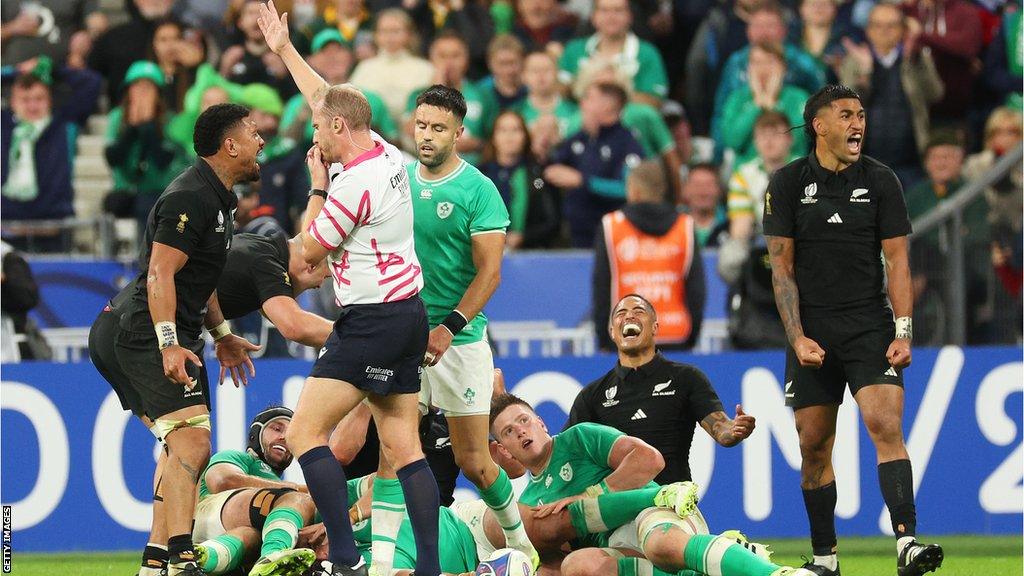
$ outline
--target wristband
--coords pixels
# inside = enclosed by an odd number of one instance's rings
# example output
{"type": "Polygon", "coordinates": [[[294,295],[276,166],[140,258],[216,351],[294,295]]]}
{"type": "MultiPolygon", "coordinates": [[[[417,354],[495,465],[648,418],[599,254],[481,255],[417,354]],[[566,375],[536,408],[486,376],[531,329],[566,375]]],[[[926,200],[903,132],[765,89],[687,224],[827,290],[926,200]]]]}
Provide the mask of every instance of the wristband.
{"type": "Polygon", "coordinates": [[[232,334],[229,323],[225,320],[217,326],[208,330],[215,341],[225,337],[232,334]]]}
{"type": "Polygon", "coordinates": [[[309,191],[307,195],[307,199],[313,196],[318,196],[326,200],[328,196],[326,191],[322,189],[316,189],[314,188],[309,191]]]}
{"type": "Polygon", "coordinates": [[[161,322],[157,322],[154,327],[158,341],[158,347],[161,351],[169,347],[178,345],[178,341],[176,331],[176,326],[174,322],[165,321],[161,322]]]}
{"type": "Polygon", "coordinates": [[[912,340],[912,318],[909,316],[895,318],[895,339],[903,339],[912,340]]]}
{"type": "Polygon", "coordinates": [[[451,312],[444,320],[441,325],[448,329],[454,337],[456,335],[468,324],[468,321],[463,314],[456,309],[451,312]]]}
{"type": "Polygon", "coordinates": [[[602,481],[598,484],[592,485],[585,490],[584,493],[587,497],[595,498],[599,496],[610,492],[610,490],[605,482],[602,481]]]}

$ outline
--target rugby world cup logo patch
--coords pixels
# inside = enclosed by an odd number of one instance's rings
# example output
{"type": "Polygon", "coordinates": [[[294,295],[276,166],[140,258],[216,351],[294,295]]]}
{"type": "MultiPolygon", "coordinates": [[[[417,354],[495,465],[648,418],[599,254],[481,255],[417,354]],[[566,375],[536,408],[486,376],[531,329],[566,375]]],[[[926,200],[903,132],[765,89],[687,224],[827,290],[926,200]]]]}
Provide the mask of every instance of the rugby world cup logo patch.
{"type": "Polygon", "coordinates": [[[804,193],[805,197],[801,199],[801,202],[805,204],[811,204],[816,203],[817,199],[813,198],[816,194],[817,190],[817,184],[813,182],[804,188],[804,193]]]}
{"type": "Polygon", "coordinates": [[[617,391],[617,386],[612,386],[605,391],[606,400],[602,403],[604,407],[610,407],[615,405],[619,403],[615,398],[617,391]]]}

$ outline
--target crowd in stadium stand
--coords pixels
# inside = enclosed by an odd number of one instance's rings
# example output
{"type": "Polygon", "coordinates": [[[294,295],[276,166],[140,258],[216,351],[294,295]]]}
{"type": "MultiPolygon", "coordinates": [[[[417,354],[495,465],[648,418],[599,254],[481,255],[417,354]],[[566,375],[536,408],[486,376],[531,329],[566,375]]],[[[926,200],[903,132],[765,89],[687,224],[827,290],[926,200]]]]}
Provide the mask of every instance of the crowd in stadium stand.
{"type": "MultiPolygon", "coordinates": [[[[659,202],[691,215],[699,246],[720,249],[717,273],[754,308],[774,313],[759,224],[770,172],[809,150],[801,114],[806,97],[830,81],[850,85],[861,94],[869,118],[864,152],[891,166],[901,178],[912,218],[927,213],[1022,142],[1022,23],[1021,0],[593,0],[280,0],[297,47],[319,73],[332,83],[351,82],[364,91],[372,107],[374,131],[411,153],[413,110],[418,92],[436,82],[459,88],[469,104],[459,153],[494,180],[511,214],[508,249],[592,248],[602,216],[626,205],[626,174],[643,160],[658,160],[665,170],[666,192],[659,202]]],[[[252,107],[264,140],[262,182],[238,193],[247,199],[240,224],[294,233],[310,183],[303,159],[312,142],[311,114],[279,57],[268,49],[257,24],[258,0],[125,0],[122,14],[97,0],[6,1],[0,9],[6,102],[2,114],[2,215],[5,221],[53,220],[74,216],[74,142],[91,114],[107,114],[105,156],[114,180],[101,209],[118,217],[142,221],[164,187],[195,158],[190,132],[199,113],[214,103],[232,101],[252,107]]],[[[1019,168],[992,186],[964,216],[969,294],[999,290],[1020,301],[1022,182],[1019,168]]],[[[923,316],[929,313],[926,295],[940,289],[938,264],[924,256],[915,261],[915,285],[923,316]]],[[[996,313],[969,305],[969,323],[979,339],[996,313]]],[[[16,248],[25,248],[16,226],[4,226],[4,239],[16,248]]],[[[61,251],[60,236],[41,242],[36,231],[34,249],[61,251]]],[[[937,232],[914,248],[921,255],[941,240],[937,232]]],[[[776,341],[769,329],[753,347],[776,341]]]]}

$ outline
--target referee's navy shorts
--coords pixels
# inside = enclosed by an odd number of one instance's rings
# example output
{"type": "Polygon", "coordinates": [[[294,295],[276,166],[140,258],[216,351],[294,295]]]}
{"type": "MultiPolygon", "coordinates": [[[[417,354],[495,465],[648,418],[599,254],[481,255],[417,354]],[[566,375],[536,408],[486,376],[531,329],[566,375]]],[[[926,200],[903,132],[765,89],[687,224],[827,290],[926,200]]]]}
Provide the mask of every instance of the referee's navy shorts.
{"type": "Polygon", "coordinates": [[[894,322],[890,310],[882,309],[876,312],[855,313],[819,318],[803,318],[802,325],[806,336],[820,345],[826,351],[823,365],[817,369],[801,366],[792,347],[787,347],[785,397],[787,406],[797,409],[810,406],[842,404],[847,383],[854,396],[862,387],[880,384],[903,386],[902,371],[890,366],[886,355],[895,335],[894,322]]]}
{"type": "Polygon", "coordinates": [[[357,304],[344,307],[309,376],[346,381],[365,392],[383,395],[417,393],[420,388],[420,373],[428,339],[428,323],[425,307],[418,295],[405,300],[378,304],[357,304]]]}

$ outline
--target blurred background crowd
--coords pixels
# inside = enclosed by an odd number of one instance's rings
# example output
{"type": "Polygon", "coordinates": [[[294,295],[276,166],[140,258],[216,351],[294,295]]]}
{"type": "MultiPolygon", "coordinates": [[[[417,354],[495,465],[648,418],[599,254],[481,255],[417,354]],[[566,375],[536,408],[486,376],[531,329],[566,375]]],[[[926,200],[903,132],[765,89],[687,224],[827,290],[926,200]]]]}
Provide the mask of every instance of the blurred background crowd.
{"type": "MultiPolygon", "coordinates": [[[[1018,151],[1022,138],[1021,96],[1024,49],[1020,1],[976,0],[444,0],[280,0],[297,47],[330,83],[352,82],[366,93],[373,110],[373,129],[401,148],[412,152],[412,114],[417,93],[435,82],[457,87],[469,102],[459,153],[494,180],[511,213],[508,250],[597,249],[599,259],[609,257],[601,217],[628,204],[625,215],[646,234],[667,235],[675,212],[691,216],[699,251],[717,250],[716,268],[690,267],[689,298],[703,289],[704,277],[717,274],[729,289],[731,345],[742,348],[782,346],[760,223],[767,180],[774,170],[809,151],[800,116],[806,98],[827,83],[840,82],[858,90],[868,113],[865,152],[893,168],[901,180],[912,220],[924,217],[959,199],[956,208],[915,236],[912,248],[919,342],[929,345],[949,340],[949,333],[925,327],[948,325],[948,297],[960,299],[968,343],[1014,342],[1020,339],[1022,181],[1020,165],[993,173],[1001,158],[1018,151]],[[654,162],[661,170],[644,170],[641,192],[626,194],[629,171],[654,162]],[[957,259],[958,282],[949,282],[951,257],[957,259]]],[[[212,104],[231,101],[250,106],[265,140],[260,183],[238,189],[240,231],[294,234],[310,183],[303,158],[312,141],[311,114],[280,59],[268,49],[257,26],[258,0],[9,0],[0,7],[4,97],[2,120],[2,229],[5,246],[23,252],[136,254],[138,227],[165,186],[195,158],[190,135],[198,114],[212,104]],[[73,226],[102,220],[115,223],[108,247],[73,226]]]]}

